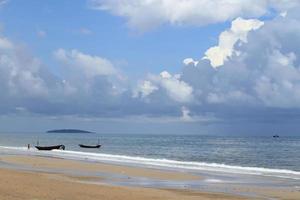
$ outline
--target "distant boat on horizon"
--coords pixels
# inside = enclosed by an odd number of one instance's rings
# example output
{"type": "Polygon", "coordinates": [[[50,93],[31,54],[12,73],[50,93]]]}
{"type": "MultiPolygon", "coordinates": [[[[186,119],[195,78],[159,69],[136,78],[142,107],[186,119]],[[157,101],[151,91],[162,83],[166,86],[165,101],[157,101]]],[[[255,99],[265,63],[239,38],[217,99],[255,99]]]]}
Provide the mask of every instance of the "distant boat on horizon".
{"type": "Polygon", "coordinates": [[[279,135],[273,135],[273,138],[279,138],[279,135]]]}

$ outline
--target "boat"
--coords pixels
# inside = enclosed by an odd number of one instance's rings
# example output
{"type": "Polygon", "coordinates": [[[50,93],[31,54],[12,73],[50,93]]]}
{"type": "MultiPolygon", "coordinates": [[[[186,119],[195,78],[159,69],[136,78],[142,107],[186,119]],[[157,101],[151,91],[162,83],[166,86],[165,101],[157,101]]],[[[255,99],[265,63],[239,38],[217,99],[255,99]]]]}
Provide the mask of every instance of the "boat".
{"type": "Polygon", "coordinates": [[[273,138],[279,138],[279,135],[273,135],[273,138]]]}
{"type": "Polygon", "coordinates": [[[78,145],[82,148],[100,148],[101,147],[99,138],[98,140],[98,144],[96,145],[90,145],[80,144],[78,145]]]}
{"type": "Polygon", "coordinates": [[[100,144],[96,145],[88,145],[80,144],[78,145],[82,148],[99,148],[102,146],[100,144]]]}
{"type": "Polygon", "coordinates": [[[65,150],[65,146],[63,145],[57,145],[53,146],[34,146],[39,150],[48,150],[48,151],[56,149],[60,149],[65,150]]]}

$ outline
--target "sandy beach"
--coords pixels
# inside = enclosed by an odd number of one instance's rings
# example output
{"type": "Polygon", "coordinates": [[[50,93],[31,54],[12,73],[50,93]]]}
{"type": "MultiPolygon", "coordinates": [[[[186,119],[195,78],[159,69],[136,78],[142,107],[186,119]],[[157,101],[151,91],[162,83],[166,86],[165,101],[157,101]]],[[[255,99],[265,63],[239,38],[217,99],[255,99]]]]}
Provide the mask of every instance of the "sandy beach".
{"type": "MultiPolygon", "coordinates": [[[[192,200],[196,199],[200,200],[213,199],[230,199],[237,200],[246,198],[224,194],[208,193],[184,190],[159,189],[134,187],[125,187],[96,184],[84,183],[82,181],[97,179],[95,177],[75,176],[70,176],[63,174],[53,173],[27,172],[16,170],[4,169],[0,169],[0,186],[0,199],[11,200],[17,200],[22,199],[35,200],[39,199],[48,200],[89,200],[100,199],[141,200],[160,199],[164,200],[171,199],[188,199],[192,200]]],[[[90,164],[73,161],[69,161],[65,160],[48,158],[26,157],[3,157],[1,161],[20,164],[31,165],[35,168],[39,167],[56,168],[65,168],[87,170],[102,170],[117,173],[125,173],[129,175],[143,175],[150,177],[156,178],[160,177],[174,179],[196,178],[190,175],[185,174],[157,171],[159,170],[141,169],[137,170],[132,168],[117,166],[97,164],[90,164]]]]}
{"type": "Polygon", "coordinates": [[[36,200],[40,199],[47,200],[80,200],[84,199],[88,200],[101,199],[114,199],[135,200],[142,199],[146,200],[155,199],[210,199],[243,199],[226,195],[184,191],[174,190],[146,189],[142,188],[116,187],[117,186],[97,185],[80,183],[76,182],[77,178],[68,178],[63,175],[42,173],[32,173],[1,169],[0,172],[1,179],[0,180],[0,199],[11,200],[36,200]]]}
{"type": "Polygon", "coordinates": [[[30,156],[2,156],[0,160],[5,163],[17,166],[24,166],[29,167],[33,170],[26,170],[10,169],[4,168],[0,169],[0,199],[11,200],[17,200],[22,199],[35,200],[39,199],[48,200],[80,200],[84,199],[89,200],[96,199],[135,200],[162,199],[160,200],[175,199],[199,200],[214,199],[232,200],[245,199],[266,199],[264,197],[279,199],[286,199],[297,200],[300,196],[300,192],[295,190],[280,190],[272,188],[267,189],[263,189],[252,187],[238,187],[235,189],[244,192],[253,192],[258,194],[257,198],[233,195],[222,193],[213,193],[183,189],[173,189],[153,188],[118,186],[112,185],[102,182],[106,177],[79,175],[71,175],[67,173],[56,172],[34,171],[43,169],[62,170],[110,173],[131,177],[144,177],[154,179],[162,179],[171,181],[192,180],[202,179],[192,174],[181,172],[164,171],[160,170],[144,168],[119,166],[110,164],[82,162],[62,159],[30,156]]]}
{"type": "Polygon", "coordinates": [[[182,172],[178,172],[164,171],[152,169],[133,167],[127,167],[109,164],[99,163],[92,163],[61,159],[57,158],[50,158],[29,156],[25,157],[26,156],[8,156],[0,158],[0,160],[5,162],[23,165],[27,165],[36,168],[47,168],[56,169],[75,170],[89,172],[95,172],[110,173],[124,175],[130,177],[134,176],[135,177],[143,177],[155,179],[163,179],[176,181],[185,180],[196,180],[201,178],[201,177],[182,172]]]}
{"type": "Polygon", "coordinates": [[[246,200],[300,200],[300,0],[55,0],[0,0],[0,200],[246,200]]]}

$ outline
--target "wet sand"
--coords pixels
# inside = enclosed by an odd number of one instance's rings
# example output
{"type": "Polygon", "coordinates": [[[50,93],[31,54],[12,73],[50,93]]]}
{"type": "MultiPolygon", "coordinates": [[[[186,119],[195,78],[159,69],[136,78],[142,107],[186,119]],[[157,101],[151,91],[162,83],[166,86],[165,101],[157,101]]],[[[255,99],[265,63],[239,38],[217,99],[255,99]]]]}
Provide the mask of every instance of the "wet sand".
{"type": "Polygon", "coordinates": [[[208,200],[212,199],[229,200],[240,200],[245,198],[236,197],[228,195],[222,194],[205,193],[185,190],[171,190],[157,189],[133,187],[124,187],[83,183],[76,181],[78,180],[82,180],[82,177],[70,177],[60,174],[55,174],[32,172],[24,172],[4,169],[0,169],[0,199],[11,200],[84,200],[96,200],[100,199],[111,200],[169,200],[208,200]]]}
{"type": "Polygon", "coordinates": [[[182,172],[163,171],[161,170],[152,169],[135,167],[131,167],[100,163],[83,162],[56,158],[52,158],[29,156],[5,156],[0,158],[0,161],[17,164],[31,166],[35,168],[44,168],[59,169],[74,170],[92,172],[97,172],[117,174],[123,175],[131,177],[143,177],[155,179],[170,180],[178,181],[187,180],[196,180],[201,178],[201,177],[194,175],[182,172]]]}
{"type": "MultiPolygon", "coordinates": [[[[36,200],[40,199],[47,200],[77,200],[82,199],[89,200],[94,199],[119,200],[151,200],[149,199],[166,200],[170,199],[175,200],[203,200],[210,199],[231,200],[246,199],[248,198],[239,196],[220,193],[211,193],[198,191],[171,189],[153,188],[133,187],[115,186],[106,184],[103,177],[86,176],[84,175],[80,176],[61,173],[39,172],[6,169],[2,168],[0,171],[0,199],[11,200],[36,200]],[[94,184],[91,182],[96,182],[101,184],[94,184]]],[[[176,172],[134,167],[128,167],[108,164],[83,162],[61,159],[30,156],[4,156],[0,158],[2,162],[30,167],[33,169],[53,169],[74,170],[120,174],[127,176],[144,177],[156,179],[163,179],[172,181],[189,180],[196,180],[202,178],[192,174],[181,172],[176,172]]],[[[252,197],[248,199],[281,199],[300,200],[300,190],[295,189],[277,188],[241,187],[237,186],[236,190],[240,192],[250,192],[258,194],[257,198],[252,197]]]]}

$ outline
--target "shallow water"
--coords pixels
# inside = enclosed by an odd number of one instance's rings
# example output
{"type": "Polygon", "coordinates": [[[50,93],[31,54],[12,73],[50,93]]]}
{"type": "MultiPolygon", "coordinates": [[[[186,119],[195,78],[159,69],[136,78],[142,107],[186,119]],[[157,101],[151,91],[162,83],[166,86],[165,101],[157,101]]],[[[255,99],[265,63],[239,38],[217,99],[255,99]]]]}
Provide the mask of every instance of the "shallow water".
{"type": "Polygon", "coordinates": [[[83,159],[88,158],[92,160],[104,160],[114,162],[119,162],[150,165],[168,167],[177,167],[183,169],[210,169],[229,172],[233,172],[238,171],[242,173],[262,173],[267,174],[280,173],[280,175],[290,174],[291,176],[300,174],[300,137],[282,137],[278,138],[266,137],[233,137],[211,136],[202,136],[190,135],[186,136],[174,135],[133,135],[79,134],[37,133],[0,133],[0,146],[25,147],[29,143],[33,146],[38,139],[40,145],[48,145],[63,144],[67,147],[64,156],[83,159]],[[83,149],[78,146],[79,143],[90,144],[96,144],[99,137],[102,145],[101,149],[83,149]],[[80,152],[87,152],[85,154],[80,152]]]}

